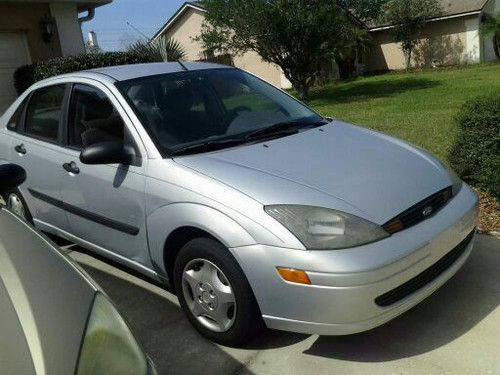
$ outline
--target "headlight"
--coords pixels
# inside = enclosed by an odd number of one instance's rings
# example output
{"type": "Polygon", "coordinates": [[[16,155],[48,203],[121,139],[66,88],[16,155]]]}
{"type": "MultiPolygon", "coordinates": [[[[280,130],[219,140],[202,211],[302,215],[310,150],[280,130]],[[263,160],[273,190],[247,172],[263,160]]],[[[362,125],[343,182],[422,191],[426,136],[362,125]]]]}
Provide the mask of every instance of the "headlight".
{"type": "Polygon", "coordinates": [[[91,311],[83,342],[79,360],[77,374],[82,375],[115,374],[143,374],[154,373],[154,371],[148,367],[148,361],[123,319],[106,297],[97,292],[93,307],[91,311]]]}
{"type": "Polygon", "coordinates": [[[297,205],[273,205],[265,207],[265,211],[279,222],[297,237],[304,245],[307,249],[322,250],[327,250],[340,249],[358,246],[383,239],[390,235],[381,227],[364,219],[342,212],[325,208],[297,205]]]}

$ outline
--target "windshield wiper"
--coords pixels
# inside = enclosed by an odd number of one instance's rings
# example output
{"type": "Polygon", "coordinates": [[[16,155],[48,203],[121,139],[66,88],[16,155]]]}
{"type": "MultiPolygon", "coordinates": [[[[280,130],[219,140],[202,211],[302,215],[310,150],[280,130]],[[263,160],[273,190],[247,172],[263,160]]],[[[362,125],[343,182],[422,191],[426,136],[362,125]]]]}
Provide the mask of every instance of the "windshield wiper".
{"type": "Polygon", "coordinates": [[[246,141],[253,140],[270,137],[292,135],[298,133],[300,128],[307,127],[315,127],[325,125],[326,123],[325,121],[311,122],[304,122],[292,121],[290,122],[283,122],[271,125],[271,126],[253,131],[245,136],[246,141]]]}
{"type": "Polygon", "coordinates": [[[246,143],[246,139],[222,139],[220,140],[212,140],[200,143],[184,146],[172,151],[168,155],[169,157],[194,154],[206,152],[213,151],[236,146],[246,143]]]}

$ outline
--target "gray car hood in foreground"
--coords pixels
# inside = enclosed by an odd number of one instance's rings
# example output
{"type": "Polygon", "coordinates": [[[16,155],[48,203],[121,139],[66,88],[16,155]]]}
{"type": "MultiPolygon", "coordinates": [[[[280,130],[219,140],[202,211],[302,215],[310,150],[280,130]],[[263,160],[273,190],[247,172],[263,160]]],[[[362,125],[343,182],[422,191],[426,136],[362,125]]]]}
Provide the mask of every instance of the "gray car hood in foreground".
{"type": "Polygon", "coordinates": [[[54,247],[38,233],[6,210],[0,208],[0,374],[70,374],[74,373],[87,320],[96,290],[92,284],[54,247]]]}
{"type": "Polygon", "coordinates": [[[230,186],[266,205],[275,204],[304,204],[333,208],[361,216],[381,225],[429,196],[451,185],[451,180],[442,165],[430,155],[403,142],[357,126],[335,121],[328,125],[294,135],[256,144],[204,154],[175,158],[176,162],[230,186]]]}

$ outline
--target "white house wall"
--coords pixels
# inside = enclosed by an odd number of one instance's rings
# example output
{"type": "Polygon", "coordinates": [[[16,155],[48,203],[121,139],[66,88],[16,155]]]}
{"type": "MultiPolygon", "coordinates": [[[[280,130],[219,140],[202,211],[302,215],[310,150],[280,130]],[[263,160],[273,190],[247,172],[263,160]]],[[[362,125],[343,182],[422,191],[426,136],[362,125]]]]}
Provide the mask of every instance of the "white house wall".
{"type": "Polygon", "coordinates": [[[81,28],[78,19],[77,3],[50,3],[50,10],[52,15],[56,21],[61,47],[62,56],[71,56],[80,54],[85,52],[85,48],[81,28]]]}
{"type": "Polygon", "coordinates": [[[479,35],[479,25],[480,17],[473,17],[465,20],[466,34],[466,63],[479,63],[481,60],[481,39],[479,35]]]}

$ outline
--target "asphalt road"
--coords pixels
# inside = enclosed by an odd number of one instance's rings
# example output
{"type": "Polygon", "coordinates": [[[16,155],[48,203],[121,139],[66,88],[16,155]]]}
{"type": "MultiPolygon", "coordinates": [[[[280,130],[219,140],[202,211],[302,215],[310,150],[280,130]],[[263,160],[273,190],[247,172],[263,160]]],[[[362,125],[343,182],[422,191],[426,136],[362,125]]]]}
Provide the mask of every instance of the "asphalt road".
{"type": "Polygon", "coordinates": [[[500,239],[487,236],[478,236],[475,249],[467,263],[446,285],[422,303],[396,319],[370,332],[345,337],[322,337],[269,331],[242,350],[222,347],[205,340],[192,329],[182,313],[174,295],[160,287],[126,272],[87,254],[77,247],[69,248],[70,256],[80,262],[110,296],[127,320],[146,351],[153,359],[160,374],[371,374],[500,374],[500,243],[500,239]]]}

